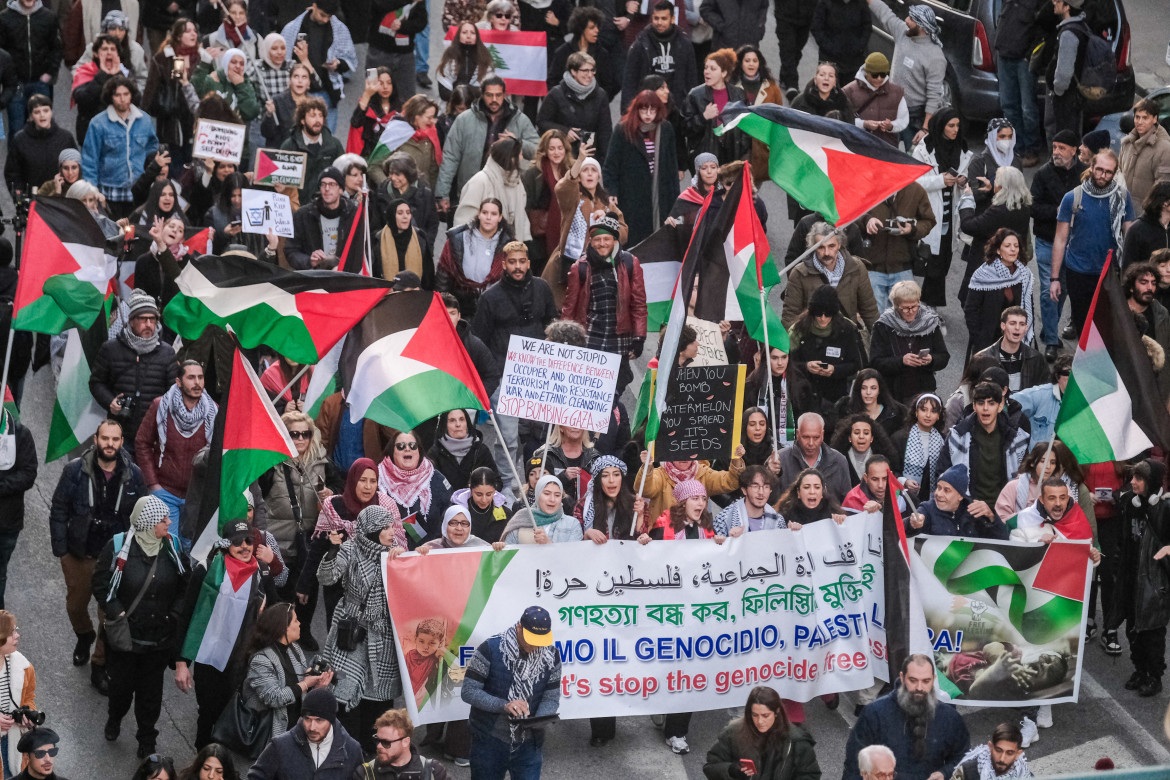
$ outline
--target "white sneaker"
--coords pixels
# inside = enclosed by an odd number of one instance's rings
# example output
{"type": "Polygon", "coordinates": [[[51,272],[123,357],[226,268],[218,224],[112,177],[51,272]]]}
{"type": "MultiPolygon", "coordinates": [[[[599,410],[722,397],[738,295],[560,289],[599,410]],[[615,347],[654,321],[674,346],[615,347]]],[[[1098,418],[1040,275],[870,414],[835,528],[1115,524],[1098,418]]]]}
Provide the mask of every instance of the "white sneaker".
{"type": "Polygon", "coordinates": [[[1020,727],[1023,740],[1021,744],[1021,748],[1026,748],[1040,739],[1037,726],[1029,717],[1023,717],[1020,723],[1020,727]]]}
{"type": "Polygon", "coordinates": [[[689,753],[689,745],[688,745],[685,737],[680,736],[678,737],[671,737],[666,739],[666,742],[675,754],[683,755],[689,753]]]}
{"type": "Polygon", "coordinates": [[[1052,710],[1052,705],[1039,705],[1036,721],[1036,725],[1040,728],[1051,728],[1053,725],[1052,710]]]}

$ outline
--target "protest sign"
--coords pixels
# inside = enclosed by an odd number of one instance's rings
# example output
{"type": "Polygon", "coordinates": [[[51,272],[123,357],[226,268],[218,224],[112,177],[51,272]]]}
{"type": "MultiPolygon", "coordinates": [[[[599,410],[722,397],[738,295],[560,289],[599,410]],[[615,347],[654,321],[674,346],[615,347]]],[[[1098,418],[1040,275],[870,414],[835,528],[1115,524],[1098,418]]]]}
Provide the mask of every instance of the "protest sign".
{"type": "Polygon", "coordinates": [[[279,236],[290,237],[294,236],[292,208],[288,196],[264,190],[244,188],[242,192],[242,232],[266,235],[271,229],[279,236]]]}
{"type": "Polygon", "coordinates": [[[199,119],[196,124],[193,140],[192,157],[198,159],[209,159],[240,164],[247,135],[246,125],[203,119],[199,119]]]}
{"type": "Polygon", "coordinates": [[[514,626],[525,607],[535,604],[549,610],[562,663],[561,718],[659,714],[740,707],[752,686],[769,685],[786,698],[804,702],[818,695],[867,687],[886,675],[880,515],[857,515],[841,526],[827,519],[800,530],[758,531],[718,544],[711,540],[671,541],[669,562],[658,545],[612,540],[602,547],[589,542],[522,546],[505,549],[436,550],[425,556],[410,554],[383,562],[382,569],[408,708],[415,725],[465,719],[469,712],[459,693],[465,669],[481,642],[514,626]],[[424,633],[442,634],[437,647],[420,657],[419,626],[424,633]]]}
{"type": "Polygon", "coordinates": [[[696,330],[698,352],[689,366],[727,365],[729,361],[724,344],[722,332],[717,323],[710,322],[693,316],[688,316],[686,322],[696,330]]]}
{"type": "Polygon", "coordinates": [[[575,346],[511,335],[495,411],[501,414],[542,422],[569,426],[601,433],[607,432],[610,422],[617,375],[621,360],[619,355],[575,346]]]}
{"type": "Polygon", "coordinates": [[[691,459],[730,460],[740,439],[746,365],[721,366],[682,367],[677,370],[675,392],[668,396],[668,405],[661,415],[662,420],[655,448],[655,459],[662,461],[679,461],[691,459]]]}
{"type": "Polygon", "coordinates": [[[1087,542],[1055,542],[1050,545],[937,536],[912,537],[911,556],[912,586],[921,599],[936,661],[940,688],[960,703],[981,706],[1030,706],[1077,701],[1085,622],[1091,578],[1087,542]]]}
{"type": "Polygon", "coordinates": [[[268,149],[258,149],[256,154],[254,183],[272,185],[279,184],[299,188],[304,187],[307,154],[303,152],[268,149]]]}

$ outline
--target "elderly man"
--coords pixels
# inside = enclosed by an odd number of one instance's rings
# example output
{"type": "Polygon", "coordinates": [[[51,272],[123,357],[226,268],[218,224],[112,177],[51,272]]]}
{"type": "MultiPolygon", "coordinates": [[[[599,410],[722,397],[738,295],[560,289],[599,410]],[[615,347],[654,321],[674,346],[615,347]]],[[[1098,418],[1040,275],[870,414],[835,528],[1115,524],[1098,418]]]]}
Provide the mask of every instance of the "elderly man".
{"type": "Polygon", "coordinates": [[[953,704],[938,701],[935,691],[935,671],[931,656],[911,653],[902,663],[898,682],[893,691],[865,707],[851,731],[846,746],[843,780],[861,780],[859,754],[864,747],[882,744],[890,749],[896,760],[899,776],[904,780],[948,780],[969,746],[969,732],[953,704]]]}
{"type": "Polygon", "coordinates": [[[1023,752],[1023,738],[1020,728],[1010,723],[1001,723],[994,730],[988,742],[974,747],[963,757],[950,780],[995,780],[999,778],[1010,778],[1014,780],[1026,780],[1033,777],[1023,752]]]}
{"type": "Polygon", "coordinates": [[[879,313],[868,273],[863,263],[855,258],[844,248],[840,237],[829,223],[820,222],[813,226],[807,237],[807,245],[811,247],[824,239],[813,255],[806,258],[791,271],[781,317],[783,326],[788,329],[808,307],[809,300],[816,289],[826,284],[835,288],[844,314],[855,323],[863,323],[868,329],[878,319],[879,313]]]}
{"type": "Polygon", "coordinates": [[[893,780],[896,776],[896,758],[893,752],[887,747],[883,745],[870,745],[860,750],[857,757],[861,780],[893,780]]]}
{"type": "Polygon", "coordinates": [[[23,771],[14,776],[14,780],[66,780],[56,774],[54,770],[55,759],[59,750],[57,746],[60,741],[58,734],[50,728],[38,726],[25,733],[20,737],[17,747],[19,753],[27,755],[28,763],[23,771]]]}
{"type": "Polygon", "coordinates": [[[922,503],[915,512],[906,519],[908,537],[920,533],[935,535],[1004,539],[1008,538],[1008,530],[1005,524],[999,521],[987,501],[969,500],[965,495],[968,489],[968,470],[961,464],[950,467],[939,476],[932,498],[922,503]]]}
{"type": "Polygon", "coordinates": [[[817,468],[823,475],[827,494],[840,504],[851,488],[851,481],[845,457],[824,442],[824,418],[817,413],[807,412],[798,417],[796,429],[796,442],[780,451],[780,462],[783,488],[780,492],[787,489],[801,472],[808,468],[817,468]]]}

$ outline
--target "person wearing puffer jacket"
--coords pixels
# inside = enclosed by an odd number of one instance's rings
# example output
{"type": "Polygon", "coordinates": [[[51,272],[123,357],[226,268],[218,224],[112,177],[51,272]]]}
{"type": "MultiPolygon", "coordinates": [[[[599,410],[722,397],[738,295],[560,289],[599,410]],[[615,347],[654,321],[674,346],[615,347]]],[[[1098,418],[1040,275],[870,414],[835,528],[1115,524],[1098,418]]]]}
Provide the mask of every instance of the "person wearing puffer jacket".
{"type": "Polygon", "coordinates": [[[482,434],[474,425],[466,410],[456,409],[444,413],[439,417],[437,427],[440,432],[428,453],[429,458],[454,489],[462,489],[469,486],[471,471],[481,467],[487,467],[496,470],[496,464],[490,450],[484,442],[482,434]]]}
{"type": "Polygon", "coordinates": [[[1008,527],[997,518],[986,502],[969,500],[966,496],[968,488],[968,472],[966,466],[960,464],[950,467],[939,476],[932,498],[921,503],[917,511],[904,519],[907,537],[922,534],[997,539],[1008,539],[1008,527]]]}

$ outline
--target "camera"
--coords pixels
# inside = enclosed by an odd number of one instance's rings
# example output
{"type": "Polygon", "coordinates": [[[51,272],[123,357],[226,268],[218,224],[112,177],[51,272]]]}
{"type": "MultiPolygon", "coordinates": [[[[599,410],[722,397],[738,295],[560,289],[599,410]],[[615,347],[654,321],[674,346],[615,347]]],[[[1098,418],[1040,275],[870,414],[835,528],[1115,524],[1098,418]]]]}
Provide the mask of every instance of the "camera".
{"type": "Polygon", "coordinates": [[[10,224],[18,234],[23,232],[27,226],[29,212],[32,202],[31,194],[19,186],[13,186],[10,191],[14,206],[14,215],[0,219],[0,224],[10,224]]]}
{"type": "Polygon", "coordinates": [[[906,225],[914,226],[917,220],[899,216],[884,221],[885,231],[893,233],[901,233],[906,225]]]}
{"type": "Polygon", "coordinates": [[[119,418],[129,418],[135,402],[135,397],[124,393],[117,395],[115,400],[118,400],[120,405],[120,411],[115,415],[119,418]]]}
{"type": "Polygon", "coordinates": [[[311,677],[319,676],[327,672],[332,671],[332,668],[326,659],[322,656],[316,656],[311,665],[306,672],[304,676],[311,677]]]}
{"type": "Polygon", "coordinates": [[[31,708],[27,705],[22,706],[6,714],[15,720],[19,720],[23,718],[25,722],[34,726],[39,726],[43,724],[46,718],[45,713],[31,708]]]}

